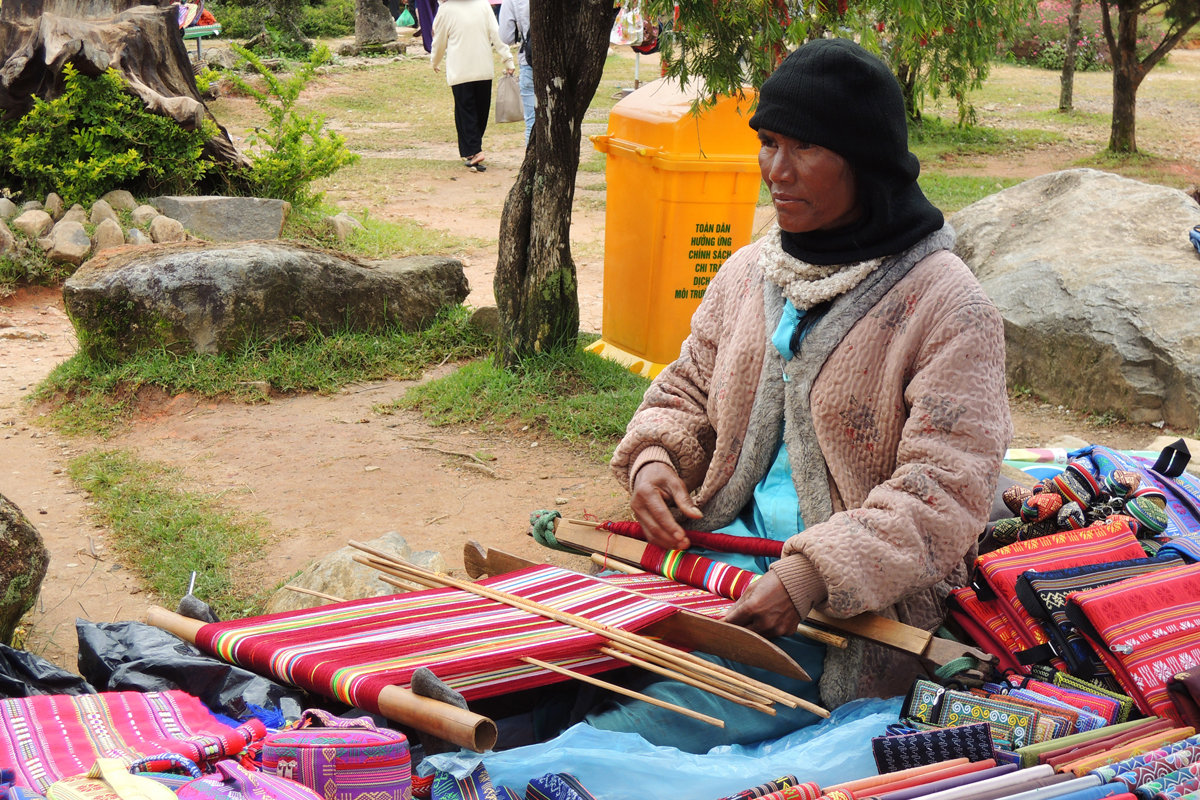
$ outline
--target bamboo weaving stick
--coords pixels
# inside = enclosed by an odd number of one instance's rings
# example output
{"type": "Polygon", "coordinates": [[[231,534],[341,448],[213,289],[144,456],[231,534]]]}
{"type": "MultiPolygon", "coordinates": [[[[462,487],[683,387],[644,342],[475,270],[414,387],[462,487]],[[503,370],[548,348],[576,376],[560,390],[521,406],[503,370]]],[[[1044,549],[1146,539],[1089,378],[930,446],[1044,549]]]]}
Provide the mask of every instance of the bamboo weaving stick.
{"type": "Polygon", "coordinates": [[[609,647],[602,647],[598,650],[604,654],[670,679],[676,680],[722,697],[728,700],[762,712],[772,716],[776,714],[774,708],[764,702],[757,702],[711,684],[707,684],[702,681],[651,662],[609,647]]]}
{"type": "Polygon", "coordinates": [[[591,676],[564,668],[559,666],[533,657],[525,656],[520,659],[525,662],[614,692],[626,696],[696,719],[724,729],[725,724],[723,720],[700,713],[680,706],[656,699],[652,697],[591,676]]]}

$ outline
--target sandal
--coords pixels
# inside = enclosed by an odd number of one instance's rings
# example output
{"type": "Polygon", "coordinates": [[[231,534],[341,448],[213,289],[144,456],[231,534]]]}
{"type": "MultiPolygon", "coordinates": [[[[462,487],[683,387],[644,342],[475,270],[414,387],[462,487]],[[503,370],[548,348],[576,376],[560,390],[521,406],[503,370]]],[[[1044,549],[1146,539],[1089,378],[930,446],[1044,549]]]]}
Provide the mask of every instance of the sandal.
{"type": "Polygon", "coordinates": [[[467,166],[473,166],[477,167],[482,164],[485,159],[485,155],[481,152],[466,160],[467,166]]]}

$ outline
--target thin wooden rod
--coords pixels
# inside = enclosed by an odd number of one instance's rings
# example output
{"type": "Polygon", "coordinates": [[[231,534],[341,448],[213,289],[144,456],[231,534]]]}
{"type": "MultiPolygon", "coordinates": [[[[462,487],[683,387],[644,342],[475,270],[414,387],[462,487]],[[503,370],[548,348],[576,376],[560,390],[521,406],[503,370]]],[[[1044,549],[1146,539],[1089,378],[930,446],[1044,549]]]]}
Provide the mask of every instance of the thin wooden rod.
{"type": "Polygon", "coordinates": [[[643,659],[666,669],[687,674],[695,678],[723,688],[731,693],[738,695],[751,702],[760,705],[768,705],[778,702],[787,705],[773,695],[767,693],[752,685],[737,681],[714,671],[702,671],[694,669],[688,664],[683,664],[666,653],[657,653],[645,651],[640,652],[622,648],[621,644],[613,643],[612,648],[624,653],[627,657],[643,659]]]}
{"type": "Polygon", "coordinates": [[[604,568],[630,575],[649,574],[644,570],[638,568],[620,561],[616,561],[608,558],[603,553],[595,552],[590,555],[590,559],[595,563],[604,568]]]}
{"type": "Polygon", "coordinates": [[[344,599],[313,590],[301,587],[289,585],[286,585],[282,588],[298,593],[312,596],[335,603],[346,602],[344,599]]]}
{"type": "Polygon", "coordinates": [[[742,705],[772,716],[776,714],[776,710],[765,702],[756,702],[721,688],[673,670],[609,647],[600,647],[599,652],[632,665],[670,679],[678,681],[721,697],[732,702],[742,705]]]}
{"type": "Polygon", "coordinates": [[[699,720],[716,727],[724,728],[725,724],[723,720],[700,713],[684,707],[669,703],[639,692],[625,688],[607,681],[561,667],[557,665],[529,656],[521,657],[522,661],[614,692],[635,699],[699,720]]]}
{"type": "Polygon", "coordinates": [[[417,575],[443,582],[447,585],[493,599],[591,632],[609,639],[616,645],[637,655],[647,652],[660,654],[686,666],[706,672],[715,672],[741,685],[751,685],[759,692],[793,708],[802,707],[823,718],[829,715],[828,711],[808,701],[729,669],[630,632],[595,622],[585,617],[549,607],[509,593],[437,573],[396,560],[384,553],[352,540],[349,545],[378,557],[392,566],[385,568],[375,563],[375,569],[402,576],[417,575]]]}

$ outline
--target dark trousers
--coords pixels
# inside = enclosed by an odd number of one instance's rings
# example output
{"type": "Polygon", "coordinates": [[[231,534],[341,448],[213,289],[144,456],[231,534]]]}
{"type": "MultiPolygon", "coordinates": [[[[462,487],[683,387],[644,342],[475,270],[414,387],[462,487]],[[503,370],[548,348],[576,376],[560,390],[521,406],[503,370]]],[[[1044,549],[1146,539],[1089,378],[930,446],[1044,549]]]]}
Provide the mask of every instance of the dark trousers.
{"type": "Polygon", "coordinates": [[[482,151],[482,139],[488,123],[491,100],[492,80],[481,80],[451,86],[455,103],[455,120],[460,156],[469,158],[482,151]]]}

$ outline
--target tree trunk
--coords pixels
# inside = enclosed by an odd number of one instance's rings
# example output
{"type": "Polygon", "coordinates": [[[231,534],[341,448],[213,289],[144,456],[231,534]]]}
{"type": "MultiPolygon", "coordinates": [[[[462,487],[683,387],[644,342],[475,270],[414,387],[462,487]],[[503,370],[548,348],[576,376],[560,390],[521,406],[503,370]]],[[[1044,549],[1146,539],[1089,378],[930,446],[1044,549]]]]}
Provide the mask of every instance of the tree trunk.
{"type": "Polygon", "coordinates": [[[533,354],[574,347],[578,333],[579,315],[576,272],[570,249],[571,212],[580,152],[582,121],[602,75],[613,17],[612,0],[582,0],[562,5],[545,0],[531,0],[530,52],[534,54],[533,75],[537,105],[536,119],[523,164],[505,202],[500,225],[499,257],[494,286],[502,330],[496,361],[506,365],[533,354]]]}
{"type": "Polygon", "coordinates": [[[396,38],[395,20],[390,15],[388,6],[380,0],[355,0],[355,43],[358,48],[377,46],[394,42],[396,38]]]}
{"type": "Polygon", "coordinates": [[[896,75],[901,88],[908,120],[912,123],[919,123],[922,118],[917,89],[917,81],[919,73],[919,67],[904,63],[898,63],[896,67],[896,75]]]}
{"type": "Polygon", "coordinates": [[[18,119],[31,109],[35,97],[50,101],[63,91],[62,68],[71,62],[81,74],[95,77],[111,67],[127,82],[130,91],[145,103],[148,111],[170,117],[186,129],[195,131],[206,117],[219,127],[220,135],[208,140],[206,154],[225,165],[249,166],[246,160],[200,98],[179,27],[176,7],[141,5],[134,0],[5,0],[0,7],[0,110],[5,120],[18,119]]]}
{"type": "Polygon", "coordinates": [[[1109,40],[1110,50],[1113,66],[1113,103],[1109,150],[1116,153],[1137,153],[1136,138],[1136,94],[1145,73],[1136,51],[1138,15],[1138,0],[1117,0],[1116,5],[1118,13],[1117,24],[1114,32],[1106,9],[1110,4],[1105,2],[1106,36],[1109,40]]]}
{"type": "Polygon", "coordinates": [[[1082,0],[1072,0],[1068,28],[1065,58],[1061,78],[1061,86],[1059,106],[1059,112],[1070,112],[1073,108],[1073,85],[1080,32],[1080,20],[1082,8],[1082,0]]]}

